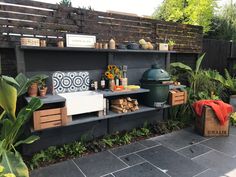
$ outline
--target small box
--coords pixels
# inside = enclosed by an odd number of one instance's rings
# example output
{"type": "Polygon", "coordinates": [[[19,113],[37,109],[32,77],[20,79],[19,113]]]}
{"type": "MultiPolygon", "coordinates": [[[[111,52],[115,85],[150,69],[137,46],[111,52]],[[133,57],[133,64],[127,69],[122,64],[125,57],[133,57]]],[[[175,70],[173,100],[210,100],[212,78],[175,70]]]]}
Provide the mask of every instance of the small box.
{"type": "Polygon", "coordinates": [[[70,34],[66,34],[66,46],[69,47],[73,47],[90,48],[95,48],[96,38],[96,36],[90,35],[86,35],[70,34]]]}
{"type": "Polygon", "coordinates": [[[36,38],[30,38],[22,37],[20,40],[22,46],[30,46],[39,47],[40,45],[40,39],[36,38]]]}
{"type": "Polygon", "coordinates": [[[66,125],[68,122],[67,114],[67,110],[66,107],[62,107],[64,108],[57,108],[51,109],[39,110],[34,112],[33,117],[34,130],[39,130],[56,127],[66,125]]]}
{"type": "Polygon", "coordinates": [[[197,130],[201,135],[209,137],[214,136],[229,136],[229,120],[226,121],[224,125],[221,125],[214,112],[209,106],[204,106],[203,110],[202,117],[197,117],[195,122],[195,126],[197,130]]]}
{"type": "Polygon", "coordinates": [[[184,104],[187,102],[187,91],[177,91],[179,92],[173,91],[171,90],[169,94],[169,103],[172,107],[173,106],[184,104]]]}
{"type": "Polygon", "coordinates": [[[160,43],[159,46],[159,50],[162,51],[168,51],[169,47],[168,49],[168,44],[166,43],[160,43]]]}

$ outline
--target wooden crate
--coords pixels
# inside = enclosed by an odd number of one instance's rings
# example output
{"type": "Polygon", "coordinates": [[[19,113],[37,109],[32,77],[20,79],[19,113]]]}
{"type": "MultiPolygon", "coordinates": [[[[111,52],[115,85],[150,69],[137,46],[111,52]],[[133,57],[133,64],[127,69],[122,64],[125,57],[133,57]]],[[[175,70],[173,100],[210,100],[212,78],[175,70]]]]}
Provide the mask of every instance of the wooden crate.
{"type": "Polygon", "coordinates": [[[197,130],[198,130],[201,135],[206,136],[228,136],[229,134],[229,120],[226,121],[224,125],[220,125],[219,121],[216,116],[214,112],[209,106],[205,106],[203,109],[203,113],[201,118],[196,118],[196,122],[195,126],[197,130]]]}
{"type": "Polygon", "coordinates": [[[170,91],[169,98],[169,104],[172,106],[179,105],[183,104],[187,102],[187,91],[181,91],[177,92],[173,91],[170,91]]]}
{"type": "Polygon", "coordinates": [[[67,115],[67,111],[66,107],[62,107],[64,108],[58,108],[50,109],[35,111],[33,115],[33,118],[34,130],[40,130],[55,127],[66,125],[68,121],[67,115]]]}

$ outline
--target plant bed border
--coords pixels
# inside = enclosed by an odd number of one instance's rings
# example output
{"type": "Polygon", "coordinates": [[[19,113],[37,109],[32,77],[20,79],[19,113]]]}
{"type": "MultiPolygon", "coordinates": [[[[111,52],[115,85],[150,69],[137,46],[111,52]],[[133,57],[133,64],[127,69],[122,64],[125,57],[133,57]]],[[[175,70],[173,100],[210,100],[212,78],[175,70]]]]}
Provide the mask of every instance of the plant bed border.
{"type": "Polygon", "coordinates": [[[165,122],[157,122],[150,124],[144,123],[144,126],[139,128],[135,128],[130,131],[115,132],[115,134],[109,134],[95,139],[91,141],[85,141],[82,137],[80,141],[76,141],[71,143],[58,146],[52,146],[46,149],[36,153],[30,157],[23,157],[26,163],[30,170],[38,169],[43,167],[67,160],[85,156],[95,153],[103,151],[124,145],[126,145],[153,137],[158,136],[175,131],[180,130],[189,126],[189,124],[185,124],[180,121],[174,120],[169,120],[165,122]]]}

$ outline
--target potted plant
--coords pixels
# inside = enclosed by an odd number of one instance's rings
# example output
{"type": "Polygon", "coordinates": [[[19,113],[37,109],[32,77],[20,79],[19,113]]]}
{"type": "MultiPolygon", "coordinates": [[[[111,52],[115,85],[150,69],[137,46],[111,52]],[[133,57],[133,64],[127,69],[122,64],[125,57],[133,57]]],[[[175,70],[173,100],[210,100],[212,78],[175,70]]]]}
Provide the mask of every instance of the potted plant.
{"type": "Polygon", "coordinates": [[[46,79],[49,77],[45,75],[41,75],[40,77],[39,84],[39,91],[40,97],[45,97],[47,92],[46,79]]]}
{"type": "Polygon", "coordinates": [[[38,95],[39,82],[40,84],[41,82],[41,81],[47,78],[48,78],[48,76],[43,74],[41,75],[36,75],[30,78],[28,82],[29,83],[28,90],[28,95],[31,97],[37,97],[38,95]]]}
{"type": "Polygon", "coordinates": [[[168,46],[170,51],[173,50],[175,44],[176,44],[174,40],[169,40],[168,42],[168,46]]]}
{"type": "Polygon", "coordinates": [[[36,82],[32,82],[29,87],[28,90],[28,95],[31,97],[37,97],[38,93],[38,82],[34,81],[36,82]]]}

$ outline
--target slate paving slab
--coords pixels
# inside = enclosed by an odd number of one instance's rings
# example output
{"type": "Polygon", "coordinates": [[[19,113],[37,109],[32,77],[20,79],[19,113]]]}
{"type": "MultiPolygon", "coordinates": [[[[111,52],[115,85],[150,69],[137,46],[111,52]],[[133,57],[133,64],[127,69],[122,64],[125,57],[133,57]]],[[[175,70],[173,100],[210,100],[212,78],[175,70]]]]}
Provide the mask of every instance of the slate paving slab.
{"type": "Polygon", "coordinates": [[[235,135],[236,137],[236,127],[232,126],[230,128],[230,133],[231,135],[235,135]]]}
{"type": "Polygon", "coordinates": [[[146,147],[151,147],[161,145],[160,143],[149,139],[145,140],[144,140],[137,142],[145,146],[146,147]]]}
{"type": "Polygon", "coordinates": [[[105,152],[101,152],[93,154],[92,155],[76,159],[74,161],[79,167],[87,177],[98,177],[121,169],[127,167],[124,163],[115,156],[109,152],[107,151],[103,151],[105,152]]]}
{"type": "Polygon", "coordinates": [[[205,138],[200,136],[193,131],[193,129],[186,129],[159,137],[144,140],[128,145],[116,148],[111,150],[93,154],[80,158],[74,160],[70,160],[36,170],[31,172],[31,177],[97,177],[101,176],[106,177],[164,177],[168,176],[177,177],[236,177],[236,127],[231,128],[229,137],[205,138]]]}
{"type": "Polygon", "coordinates": [[[228,137],[216,137],[214,138],[201,143],[202,144],[203,144],[213,149],[217,150],[226,154],[230,156],[235,157],[236,155],[236,136],[230,136],[228,137]]]}
{"type": "Polygon", "coordinates": [[[168,134],[151,139],[157,142],[159,142],[163,145],[173,150],[177,150],[184,147],[192,145],[192,144],[200,142],[205,140],[207,139],[203,137],[194,132],[192,129],[186,129],[182,130],[168,134]]]}
{"type": "Polygon", "coordinates": [[[74,163],[73,161],[69,160],[70,161],[66,161],[52,165],[49,166],[41,169],[35,170],[30,174],[30,177],[84,177],[84,176],[78,168],[74,163]]]}
{"type": "Polygon", "coordinates": [[[102,177],[113,177],[115,176],[110,174],[108,175],[102,177]]]}
{"type": "Polygon", "coordinates": [[[115,173],[114,174],[115,177],[168,177],[168,175],[159,170],[150,164],[146,162],[145,163],[134,166],[123,170],[115,173]]]}
{"type": "Polygon", "coordinates": [[[206,167],[207,168],[211,169],[211,170],[215,171],[220,174],[224,174],[229,172],[235,169],[236,167],[236,159],[232,158],[221,153],[216,151],[210,151],[210,152],[205,154],[205,155],[194,158],[193,161],[206,167]]]}
{"type": "Polygon", "coordinates": [[[195,175],[207,169],[204,167],[177,153],[163,146],[159,146],[136,153],[157,167],[163,170],[167,170],[167,174],[173,177],[190,177],[195,175]]]}
{"type": "Polygon", "coordinates": [[[227,177],[224,175],[222,175],[217,172],[216,172],[212,170],[209,169],[200,174],[194,177],[227,177]]]}
{"type": "Polygon", "coordinates": [[[121,161],[122,160],[127,164],[130,166],[132,166],[145,161],[145,160],[138,156],[139,155],[133,154],[129,154],[131,155],[128,155],[121,157],[121,161]]]}
{"type": "Polygon", "coordinates": [[[145,146],[140,144],[136,142],[137,143],[134,143],[127,145],[112,149],[110,151],[117,156],[124,156],[124,155],[132,153],[146,148],[145,146]]]}
{"type": "Polygon", "coordinates": [[[209,152],[211,149],[207,147],[200,144],[195,144],[197,145],[193,145],[189,147],[187,147],[177,151],[180,154],[184,155],[184,156],[189,158],[191,159],[198,156],[203,154],[209,152]]]}

